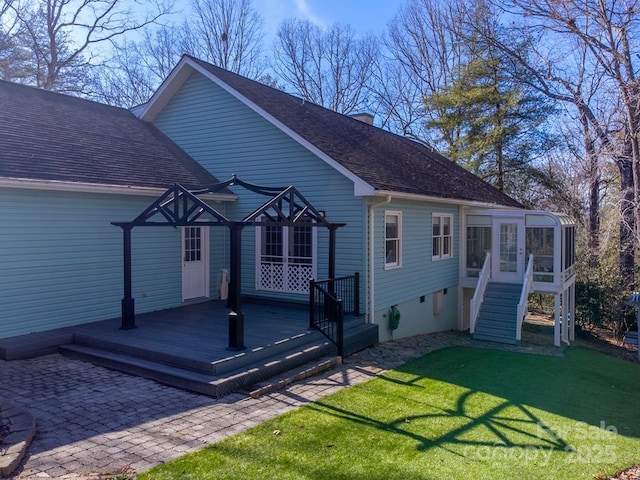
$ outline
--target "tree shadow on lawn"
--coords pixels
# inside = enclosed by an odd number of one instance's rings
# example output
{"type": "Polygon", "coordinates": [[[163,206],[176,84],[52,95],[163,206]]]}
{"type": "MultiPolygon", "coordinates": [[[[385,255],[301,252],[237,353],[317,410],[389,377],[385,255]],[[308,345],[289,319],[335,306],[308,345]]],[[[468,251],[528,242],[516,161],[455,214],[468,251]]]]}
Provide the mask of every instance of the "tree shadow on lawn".
{"type": "Polygon", "coordinates": [[[416,443],[419,451],[440,449],[458,456],[482,461],[519,456],[539,463],[554,452],[575,454],[574,461],[608,461],[613,433],[640,438],[640,422],[634,421],[640,402],[640,368],[636,365],[583,349],[567,349],[565,357],[554,357],[466,347],[450,347],[424,356],[379,376],[381,383],[370,382],[360,386],[362,396],[351,399],[351,407],[344,408],[344,400],[336,402],[330,397],[310,407],[345,420],[392,433],[416,443]],[[371,402],[386,405],[385,412],[364,409],[358,402],[367,402],[362,395],[369,396],[371,402]]]}
{"type": "Polygon", "coordinates": [[[524,409],[528,407],[542,410],[598,428],[605,426],[625,436],[640,438],[640,424],[637,420],[637,413],[640,409],[640,366],[596,352],[581,348],[565,348],[565,357],[557,357],[466,347],[451,347],[425,355],[380,376],[382,380],[419,389],[428,388],[430,379],[466,388],[472,392],[483,392],[505,400],[508,404],[524,409]]]}
{"type": "Polygon", "coordinates": [[[478,392],[467,391],[458,398],[455,409],[445,409],[425,404],[433,413],[402,416],[389,421],[380,420],[320,401],[310,408],[356,423],[402,436],[417,442],[417,450],[424,451],[437,447],[459,456],[464,456],[458,451],[460,447],[517,447],[521,449],[536,450],[542,449],[568,451],[573,449],[528,408],[508,401],[501,401],[479,414],[469,412],[469,405],[475,403],[478,392]],[[423,428],[431,423],[431,425],[444,422],[458,425],[440,434],[429,428],[423,428]],[[485,430],[479,435],[473,433],[478,430],[485,430]]]}
{"type": "MultiPolygon", "coordinates": [[[[424,356],[370,381],[341,391],[254,429],[243,436],[234,437],[209,448],[216,453],[208,466],[201,457],[198,466],[210,474],[192,478],[218,478],[221,458],[234,474],[223,478],[262,478],[267,458],[270,466],[266,475],[275,478],[388,479],[427,478],[588,478],[596,472],[615,471],[636,461],[640,435],[640,425],[630,423],[638,409],[640,369],[635,365],[582,349],[569,349],[564,357],[553,357],[465,347],[450,347],[424,356]],[[630,438],[622,438],[601,427],[601,420],[630,438]],[[238,460],[244,458],[252,475],[238,469],[238,460]],[[261,465],[259,477],[253,469],[255,463],[261,465]]],[[[189,472],[194,466],[186,461],[172,466],[174,472],[189,472]]],[[[145,478],[177,478],[151,476],[145,478]]]]}

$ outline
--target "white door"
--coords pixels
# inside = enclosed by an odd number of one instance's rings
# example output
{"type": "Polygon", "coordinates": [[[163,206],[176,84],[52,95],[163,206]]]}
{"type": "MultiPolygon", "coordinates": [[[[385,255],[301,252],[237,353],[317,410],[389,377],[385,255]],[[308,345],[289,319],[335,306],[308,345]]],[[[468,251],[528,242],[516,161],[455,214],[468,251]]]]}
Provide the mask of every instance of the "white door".
{"type": "Polygon", "coordinates": [[[492,279],[497,282],[514,283],[522,283],[524,274],[525,252],[525,238],[524,223],[522,219],[512,218],[494,218],[493,223],[493,234],[492,243],[493,247],[492,260],[492,279]]]}
{"type": "Polygon", "coordinates": [[[182,227],[182,296],[184,300],[209,296],[209,236],[208,227],[182,227]]]}

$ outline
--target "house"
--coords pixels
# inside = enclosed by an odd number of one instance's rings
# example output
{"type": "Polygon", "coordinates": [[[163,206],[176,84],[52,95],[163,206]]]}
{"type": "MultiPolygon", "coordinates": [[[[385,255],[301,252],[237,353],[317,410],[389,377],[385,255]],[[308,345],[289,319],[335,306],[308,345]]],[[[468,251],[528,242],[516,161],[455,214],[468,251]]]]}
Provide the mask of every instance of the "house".
{"type": "Polygon", "coordinates": [[[378,325],[379,341],[430,332],[468,328],[479,338],[517,342],[526,292],[552,293],[556,301],[556,345],[572,336],[574,285],[573,223],[564,216],[525,210],[518,202],[421,144],[374,127],[364,120],[342,115],[185,55],[148,103],[130,111],[0,82],[0,120],[0,218],[4,219],[0,241],[0,262],[3,270],[0,330],[0,338],[118,316],[135,300],[136,313],[178,306],[185,302],[226,296],[228,270],[233,262],[233,231],[195,223],[174,223],[179,229],[134,229],[132,270],[136,272],[129,299],[122,299],[122,235],[112,222],[124,227],[151,205],[159,197],[174,183],[203,194],[200,207],[216,219],[252,218],[239,241],[242,259],[230,286],[248,298],[308,303],[310,278],[322,279],[360,274],[359,308],[367,322],[378,325]],[[264,202],[257,189],[241,190],[234,181],[224,182],[221,189],[208,187],[231,178],[281,191],[291,185],[304,203],[307,224],[277,223],[255,212],[264,202]],[[184,258],[201,259],[199,268],[187,273],[184,258]],[[314,228],[317,224],[337,226],[335,230],[314,228]]]}

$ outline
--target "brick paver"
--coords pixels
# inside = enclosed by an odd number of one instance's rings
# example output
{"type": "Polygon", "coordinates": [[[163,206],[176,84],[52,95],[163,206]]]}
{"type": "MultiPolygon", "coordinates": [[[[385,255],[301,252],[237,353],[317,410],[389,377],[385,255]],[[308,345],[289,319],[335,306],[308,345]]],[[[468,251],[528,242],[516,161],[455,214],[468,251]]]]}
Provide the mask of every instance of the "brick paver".
{"type": "MultiPolygon", "coordinates": [[[[444,346],[473,344],[468,336],[451,332],[416,337],[381,344],[349,357],[340,367],[292,385],[283,390],[254,399],[237,393],[218,400],[195,394],[58,355],[50,355],[33,359],[8,362],[0,361],[0,395],[31,412],[37,422],[37,434],[21,467],[14,476],[15,480],[56,478],[69,479],[95,479],[113,472],[131,473],[141,471],[256,425],[351,385],[363,382],[385,370],[402,364],[415,357],[444,346]]],[[[558,355],[559,348],[525,346],[508,348],[558,355]]]]}

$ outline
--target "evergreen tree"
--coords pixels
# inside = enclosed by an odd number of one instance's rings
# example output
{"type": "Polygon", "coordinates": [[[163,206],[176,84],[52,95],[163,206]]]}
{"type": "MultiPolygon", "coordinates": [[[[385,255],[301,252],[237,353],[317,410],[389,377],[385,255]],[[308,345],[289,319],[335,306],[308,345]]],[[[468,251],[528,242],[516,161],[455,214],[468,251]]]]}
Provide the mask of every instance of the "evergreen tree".
{"type": "Polygon", "coordinates": [[[439,141],[437,145],[449,158],[493,184],[498,188],[518,197],[515,185],[522,182],[515,177],[527,177],[534,173],[532,169],[536,160],[553,144],[552,137],[545,127],[545,122],[554,110],[552,104],[542,96],[526,90],[522,83],[513,80],[517,75],[506,61],[498,56],[486,55],[473,57],[461,67],[457,76],[452,84],[424,98],[425,107],[432,114],[425,124],[439,141]]]}

